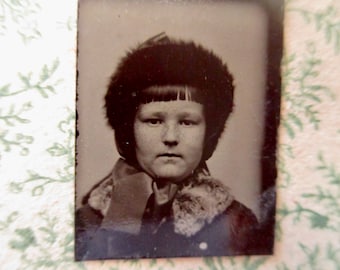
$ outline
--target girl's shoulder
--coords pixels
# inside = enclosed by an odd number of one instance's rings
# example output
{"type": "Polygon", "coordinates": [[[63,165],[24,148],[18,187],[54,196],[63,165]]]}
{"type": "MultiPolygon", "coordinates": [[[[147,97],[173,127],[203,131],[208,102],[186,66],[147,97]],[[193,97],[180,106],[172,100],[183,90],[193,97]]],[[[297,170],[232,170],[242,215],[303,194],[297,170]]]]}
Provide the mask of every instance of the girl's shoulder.
{"type": "Polygon", "coordinates": [[[247,207],[238,201],[237,200],[233,200],[229,207],[225,210],[225,214],[230,218],[232,223],[236,226],[240,225],[245,226],[249,225],[250,226],[257,225],[258,223],[257,219],[254,213],[247,207]]]}
{"type": "Polygon", "coordinates": [[[233,255],[252,255],[256,253],[256,249],[258,242],[258,236],[259,224],[257,219],[255,215],[251,210],[241,203],[235,200],[234,200],[224,213],[227,218],[230,236],[231,246],[233,251],[233,255]]]}

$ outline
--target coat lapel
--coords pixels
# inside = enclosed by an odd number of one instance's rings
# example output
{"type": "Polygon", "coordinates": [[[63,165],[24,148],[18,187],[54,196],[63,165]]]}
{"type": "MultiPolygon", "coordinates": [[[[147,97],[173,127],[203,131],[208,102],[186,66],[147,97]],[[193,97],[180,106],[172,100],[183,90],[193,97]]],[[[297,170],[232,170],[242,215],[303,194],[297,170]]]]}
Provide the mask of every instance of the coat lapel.
{"type": "MultiPolygon", "coordinates": [[[[111,176],[103,181],[97,188],[92,191],[88,202],[91,207],[101,212],[104,216],[101,227],[106,228],[114,228],[118,231],[136,234],[140,233],[143,215],[149,198],[152,193],[152,179],[146,174],[137,170],[122,160],[119,160],[114,169],[111,176]]],[[[172,211],[175,233],[188,237],[194,235],[206,225],[211,223],[215,217],[224,212],[231,204],[234,198],[227,187],[217,180],[213,178],[205,172],[199,171],[184,184],[179,189],[174,199],[172,206],[172,211]]]]}

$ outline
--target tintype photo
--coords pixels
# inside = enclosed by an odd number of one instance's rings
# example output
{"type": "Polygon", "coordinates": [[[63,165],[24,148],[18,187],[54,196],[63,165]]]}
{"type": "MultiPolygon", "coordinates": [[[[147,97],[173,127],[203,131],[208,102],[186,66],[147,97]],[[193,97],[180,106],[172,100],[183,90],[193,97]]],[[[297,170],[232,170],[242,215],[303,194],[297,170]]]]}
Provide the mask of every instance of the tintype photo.
{"type": "Polygon", "coordinates": [[[257,0],[183,1],[139,0],[80,0],[78,16],[77,101],[75,260],[181,257],[256,255],[273,253],[275,216],[276,144],[279,119],[281,86],[280,65],[282,54],[282,39],[283,1],[257,0]]]}

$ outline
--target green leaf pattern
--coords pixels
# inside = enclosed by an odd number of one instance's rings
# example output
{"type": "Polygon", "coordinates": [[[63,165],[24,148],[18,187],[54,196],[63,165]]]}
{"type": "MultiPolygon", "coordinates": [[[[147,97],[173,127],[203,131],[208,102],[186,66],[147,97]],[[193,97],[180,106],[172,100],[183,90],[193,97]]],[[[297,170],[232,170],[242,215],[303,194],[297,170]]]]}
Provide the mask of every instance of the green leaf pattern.
{"type": "MultiPolygon", "coordinates": [[[[163,269],[208,269],[212,270],[233,269],[275,269],[279,270],[298,269],[340,269],[340,161],[338,151],[340,145],[339,98],[340,82],[337,75],[340,64],[340,0],[286,0],[285,50],[282,67],[283,92],[278,163],[279,175],[277,188],[278,197],[275,256],[268,256],[135,260],[97,261],[78,263],[73,260],[74,191],[75,93],[76,1],[63,0],[49,3],[40,0],[0,0],[0,43],[7,44],[9,40],[21,43],[14,47],[30,55],[43,44],[48,46],[49,53],[41,57],[37,54],[36,61],[27,68],[20,65],[22,59],[15,59],[16,51],[10,51],[17,69],[11,73],[12,77],[3,76],[0,80],[0,172],[2,185],[0,207],[1,269],[163,269]],[[64,47],[55,43],[43,22],[53,27],[54,35],[63,38],[64,47]]],[[[8,63],[0,63],[4,70],[8,63]]]]}
{"type": "Polygon", "coordinates": [[[11,32],[17,34],[25,44],[33,40],[41,37],[41,34],[39,30],[39,26],[35,18],[36,14],[41,11],[41,7],[39,1],[31,0],[0,0],[0,35],[5,35],[11,32]]]}

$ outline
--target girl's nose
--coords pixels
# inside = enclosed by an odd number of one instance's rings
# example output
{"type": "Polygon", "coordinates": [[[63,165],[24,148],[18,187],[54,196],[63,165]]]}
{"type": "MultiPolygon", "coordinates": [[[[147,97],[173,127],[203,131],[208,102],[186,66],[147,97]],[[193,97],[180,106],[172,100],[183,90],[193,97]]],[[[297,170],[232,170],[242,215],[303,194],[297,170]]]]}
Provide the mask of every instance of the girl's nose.
{"type": "Polygon", "coordinates": [[[166,126],[165,124],[163,135],[163,143],[169,146],[174,146],[178,144],[179,140],[179,133],[178,126],[175,124],[167,124],[166,126]]]}

